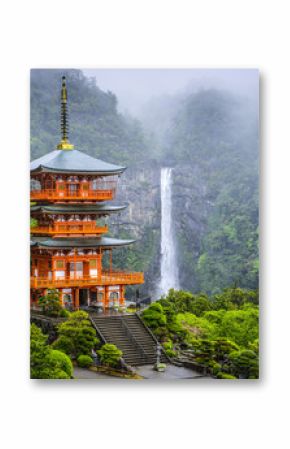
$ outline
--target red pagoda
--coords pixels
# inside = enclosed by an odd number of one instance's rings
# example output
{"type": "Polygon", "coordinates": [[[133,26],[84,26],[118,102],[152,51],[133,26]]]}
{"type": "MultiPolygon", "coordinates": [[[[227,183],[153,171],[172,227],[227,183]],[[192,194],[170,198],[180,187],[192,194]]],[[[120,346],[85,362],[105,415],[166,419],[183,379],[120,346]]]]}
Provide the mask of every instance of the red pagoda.
{"type": "Polygon", "coordinates": [[[44,295],[48,289],[57,289],[60,293],[60,300],[63,306],[73,309],[78,309],[83,306],[93,306],[100,307],[104,310],[113,307],[123,307],[125,303],[125,285],[143,284],[144,280],[143,274],[113,270],[112,253],[113,249],[131,244],[134,240],[123,240],[105,237],[109,227],[102,222],[104,217],[122,210],[127,206],[118,206],[108,203],[115,198],[117,182],[125,167],[110,164],[92,157],[80,151],[74,149],[68,138],[67,90],[65,77],[63,77],[61,93],[61,141],[55,150],[31,162],[31,214],[38,224],[31,229],[31,298],[32,306],[37,305],[39,297],[44,295]],[[109,269],[103,269],[103,257],[106,251],[110,253],[109,269]]]}

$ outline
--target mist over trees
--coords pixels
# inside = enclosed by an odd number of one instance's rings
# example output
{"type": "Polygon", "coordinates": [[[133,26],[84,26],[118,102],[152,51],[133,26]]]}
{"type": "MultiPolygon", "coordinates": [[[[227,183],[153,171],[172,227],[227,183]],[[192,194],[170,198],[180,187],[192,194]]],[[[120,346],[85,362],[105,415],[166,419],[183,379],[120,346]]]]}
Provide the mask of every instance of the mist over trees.
{"type": "MultiPolygon", "coordinates": [[[[195,292],[202,290],[208,293],[215,293],[231,285],[254,289],[258,287],[258,112],[257,97],[219,88],[192,89],[173,95],[162,95],[148,101],[137,118],[122,114],[118,111],[118,99],[114,93],[102,91],[96,84],[96,80],[87,78],[80,70],[34,70],[31,74],[31,158],[34,159],[54,149],[59,139],[59,89],[61,76],[66,74],[69,93],[70,139],[77,149],[109,162],[127,165],[130,169],[126,175],[138,198],[152,190],[152,186],[146,186],[146,170],[157,171],[163,166],[175,167],[173,178],[173,214],[177,243],[181,287],[195,292]]],[[[157,197],[150,210],[139,210],[138,215],[144,218],[143,233],[139,232],[141,242],[117,257],[117,263],[123,267],[144,269],[157,280],[158,272],[155,268],[156,260],[160,259],[160,243],[156,229],[160,214],[157,197]],[[156,214],[151,226],[146,220],[147,214],[156,214]],[[147,269],[154,264],[154,270],[147,269]]],[[[130,231],[137,218],[133,213],[122,232],[130,231]]]]}

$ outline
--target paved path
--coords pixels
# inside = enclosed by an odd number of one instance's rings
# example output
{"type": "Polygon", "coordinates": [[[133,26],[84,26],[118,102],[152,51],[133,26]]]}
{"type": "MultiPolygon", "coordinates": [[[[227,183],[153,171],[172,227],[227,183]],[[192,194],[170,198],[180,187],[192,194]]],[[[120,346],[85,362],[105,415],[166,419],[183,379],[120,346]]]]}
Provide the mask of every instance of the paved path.
{"type": "MultiPolygon", "coordinates": [[[[175,365],[167,364],[165,372],[158,372],[154,370],[152,365],[146,365],[140,366],[136,368],[137,373],[145,379],[159,380],[163,381],[167,380],[188,379],[193,379],[204,378],[201,374],[197,372],[187,368],[174,366],[175,365]]],[[[116,380],[123,379],[118,377],[106,375],[107,374],[94,372],[84,368],[74,367],[74,379],[95,379],[93,380],[105,379],[116,380]]],[[[133,379],[124,379],[126,380],[135,380],[133,379]]]]}
{"type": "Polygon", "coordinates": [[[186,379],[202,378],[201,374],[196,371],[183,367],[178,367],[174,365],[167,364],[165,372],[158,372],[154,370],[152,365],[147,365],[141,366],[137,368],[137,373],[144,377],[145,379],[162,380],[186,379]]]}
{"type": "Polygon", "coordinates": [[[103,373],[99,373],[82,368],[78,367],[74,367],[74,378],[77,379],[92,379],[96,380],[103,379],[119,379],[116,377],[110,376],[103,373]]]}

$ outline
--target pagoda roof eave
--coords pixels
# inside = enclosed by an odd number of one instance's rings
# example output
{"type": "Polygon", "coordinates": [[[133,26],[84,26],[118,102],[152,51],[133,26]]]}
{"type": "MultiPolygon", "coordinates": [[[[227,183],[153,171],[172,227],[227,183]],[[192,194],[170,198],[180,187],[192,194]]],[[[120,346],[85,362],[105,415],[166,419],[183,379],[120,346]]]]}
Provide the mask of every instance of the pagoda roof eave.
{"type": "Polygon", "coordinates": [[[38,238],[33,238],[31,242],[31,246],[46,249],[62,249],[85,248],[102,248],[107,249],[126,246],[135,243],[136,240],[124,240],[106,237],[102,237],[94,239],[92,238],[53,238],[42,237],[38,238]]]}
{"type": "Polygon", "coordinates": [[[67,151],[63,150],[55,150],[43,156],[32,161],[30,165],[30,170],[31,174],[37,174],[43,172],[65,174],[81,174],[88,175],[88,174],[105,176],[122,174],[127,167],[111,164],[93,157],[83,152],[76,150],[71,150],[67,151]]]}
{"type": "Polygon", "coordinates": [[[42,204],[31,206],[31,213],[38,212],[50,214],[68,214],[72,213],[81,214],[89,214],[89,213],[102,215],[103,214],[117,213],[127,208],[127,205],[119,205],[121,206],[113,205],[109,205],[105,203],[99,204],[79,204],[75,205],[69,204],[55,204],[51,205],[47,204],[42,204]]]}

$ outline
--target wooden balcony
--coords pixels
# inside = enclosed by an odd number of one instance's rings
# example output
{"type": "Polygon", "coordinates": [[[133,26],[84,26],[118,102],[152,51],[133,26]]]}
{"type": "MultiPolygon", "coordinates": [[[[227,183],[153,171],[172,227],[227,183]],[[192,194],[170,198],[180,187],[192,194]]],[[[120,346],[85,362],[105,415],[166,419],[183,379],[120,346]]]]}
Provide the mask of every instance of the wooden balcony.
{"type": "Polygon", "coordinates": [[[108,189],[85,190],[87,191],[80,190],[72,191],[68,189],[62,190],[53,189],[31,190],[30,195],[31,200],[44,200],[52,202],[55,201],[103,201],[110,200],[114,199],[115,193],[115,188],[107,188],[108,189]]]}
{"type": "Polygon", "coordinates": [[[102,226],[97,226],[95,221],[87,222],[75,221],[67,222],[56,222],[50,226],[38,226],[31,229],[31,234],[35,234],[40,235],[38,234],[49,235],[66,235],[75,234],[79,235],[90,234],[103,234],[108,232],[108,225],[102,226]]]}
{"type": "Polygon", "coordinates": [[[144,283],[144,274],[140,272],[131,273],[121,272],[105,272],[103,271],[101,276],[97,277],[89,276],[82,276],[78,275],[67,277],[58,277],[55,279],[51,279],[40,277],[31,277],[31,288],[37,289],[46,288],[69,288],[74,287],[87,288],[91,286],[118,285],[131,285],[140,284],[144,283]]]}

